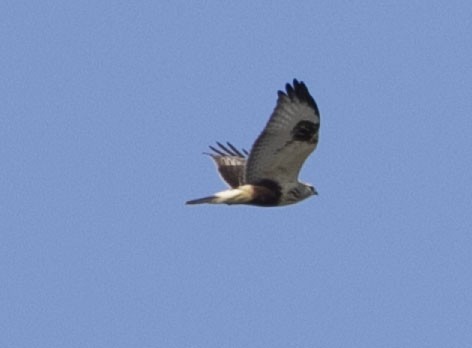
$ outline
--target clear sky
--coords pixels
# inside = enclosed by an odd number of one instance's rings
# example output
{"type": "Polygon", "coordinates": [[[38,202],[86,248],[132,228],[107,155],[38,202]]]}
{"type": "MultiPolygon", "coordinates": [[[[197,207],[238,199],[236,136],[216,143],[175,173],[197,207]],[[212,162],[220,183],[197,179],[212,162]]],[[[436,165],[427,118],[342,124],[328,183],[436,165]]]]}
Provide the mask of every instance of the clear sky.
{"type": "Polygon", "coordinates": [[[296,347],[471,347],[472,343],[472,8],[470,1],[368,1],[242,1],[227,3],[216,1],[2,1],[0,5],[0,278],[0,347],[146,347],[171,348],[296,347]],[[301,180],[314,184],[320,195],[286,208],[209,206],[184,206],[185,201],[225,189],[210,159],[202,154],[214,141],[227,141],[249,149],[275,106],[276,92],[295,77],[306,83],[321,110],[320,144],[301,172],[301,180]]]}

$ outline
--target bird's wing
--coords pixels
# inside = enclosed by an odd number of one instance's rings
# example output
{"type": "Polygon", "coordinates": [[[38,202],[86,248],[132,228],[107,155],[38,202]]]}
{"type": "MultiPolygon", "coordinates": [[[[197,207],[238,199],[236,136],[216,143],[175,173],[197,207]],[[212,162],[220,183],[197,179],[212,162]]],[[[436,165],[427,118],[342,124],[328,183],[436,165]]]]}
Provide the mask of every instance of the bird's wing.
{"type": "Polygon", "coordinates": [[[249,153],[243,149],[241,151],[228,142],[226,146],[218,142],[217,143],[218,147],[209,146],[213,153],[205,153],[212,157],[216,164],[219,173],[222,178],[230,187],[235,188],[244,184],[244,176],[247,154],[249,153]]]}
{"type": "Polygon", "coordinates": [[[319,111],[316,103],[303,82],[299,82],[295,79],[292,85],[286,83],[286,92],[279,91],[277,104],[266,126],[253,145],[246,165],[245,178],[246,183],[256,183],[262,180],[267,179],[279,182],[293,182],[297,180],[299,172],[304,162],[317,146],[320,121],[319,111]]]}

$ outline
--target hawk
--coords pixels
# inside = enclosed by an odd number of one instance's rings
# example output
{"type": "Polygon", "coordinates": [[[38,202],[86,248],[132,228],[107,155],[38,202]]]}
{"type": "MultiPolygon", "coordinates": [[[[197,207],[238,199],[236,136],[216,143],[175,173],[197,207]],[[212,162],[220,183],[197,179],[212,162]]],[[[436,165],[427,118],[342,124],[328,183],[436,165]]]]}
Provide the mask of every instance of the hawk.
{"type": "Polygon", "coordinates": [[[199,204],[206,203],[221,204],[243,204],[267,207],[282,206],[296,203],[318,193],[314,187],[298,180],[298,176],[302,166],[307,158],[315,149],[318,143],[320,122],[320,115],[316,102],[310,94],[304,82],[300,82],[294,79],[292,85],[286,83],[285,92],[278,90],[278,98],[276,106],[264,129],[255,142],[250,152],[243,149],[239,150],[228,141],[225,146],[217,141],[217,147],[209,146],[212,152],[206,154],[212,157],[223,180],[228,184],[230,188],[208,197],[187,201],[186,204],[199,204]]]}

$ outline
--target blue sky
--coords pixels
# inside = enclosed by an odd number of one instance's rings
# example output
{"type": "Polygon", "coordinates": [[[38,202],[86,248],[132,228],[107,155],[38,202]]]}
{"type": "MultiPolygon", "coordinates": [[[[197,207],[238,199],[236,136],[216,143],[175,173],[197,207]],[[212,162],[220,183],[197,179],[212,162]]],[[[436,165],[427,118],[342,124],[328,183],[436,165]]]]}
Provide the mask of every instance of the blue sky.
{"type": "Polygon", "coordinates": [[[464,347],[472,345],[472,154],[472,6],[469,1],[366,1],[361,4],[347,1],[251,2],[125,1],[5,1],[0,4],[1,28],[0,83],[0,278],[0,347],[167,347],[171,348],[298,347],[464,347]],[[301,180],[314,184],[320,195],[290,207],[269,209],[219,206],[185,206],[183,202],[224,189],[209,158],[201,154],[216,141],[227,141],[249,149],[273,110],[277,91],[294,78],[305,81],[321,110],[320,145],[301,171],[301,180]]]}

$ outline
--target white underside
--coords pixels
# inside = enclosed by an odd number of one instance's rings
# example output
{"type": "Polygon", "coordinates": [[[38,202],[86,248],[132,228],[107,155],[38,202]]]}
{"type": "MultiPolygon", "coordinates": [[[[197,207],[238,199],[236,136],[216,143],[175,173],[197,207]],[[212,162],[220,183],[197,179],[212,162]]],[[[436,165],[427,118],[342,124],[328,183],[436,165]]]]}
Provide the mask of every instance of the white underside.
{"type": "Polygon", "coordinates": [[[237,188],[223,191],[219,192],[214,195],[214,198],[211,203],[218,204],[222,203],[231,204],[239,204],[246,203],[252,200],[253,196],[253,190],[252,186],[248,185],[244,185],[237,188]]]}

